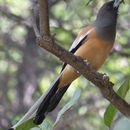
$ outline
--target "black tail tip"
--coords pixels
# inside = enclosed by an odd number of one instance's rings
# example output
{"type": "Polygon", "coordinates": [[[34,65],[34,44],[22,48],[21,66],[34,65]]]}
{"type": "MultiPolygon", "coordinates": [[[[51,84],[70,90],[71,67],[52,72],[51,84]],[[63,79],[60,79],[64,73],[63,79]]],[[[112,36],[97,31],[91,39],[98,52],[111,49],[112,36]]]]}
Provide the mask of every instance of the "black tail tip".
{"type": "Polygon", "coordinates": [[[10,128],[7,130],[14,130],[14,128],[10,128]]]}
{"type": "Polygon", "coordinates": [[[45,115],[39,115],[41,116],[37,115],[33,121],[34,124],[39,125],[42,123],[45,118],[45,115]]]}

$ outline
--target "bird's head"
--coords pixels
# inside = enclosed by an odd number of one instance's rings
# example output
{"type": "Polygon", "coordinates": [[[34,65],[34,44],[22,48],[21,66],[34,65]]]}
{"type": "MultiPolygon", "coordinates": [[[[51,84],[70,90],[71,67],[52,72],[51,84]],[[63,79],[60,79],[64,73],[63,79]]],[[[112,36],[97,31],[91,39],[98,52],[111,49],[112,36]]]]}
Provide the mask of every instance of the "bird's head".
{"type": "Polygon", "coordinates": [[[120,4],[124,1],[120,0],[112,0],[114,1],[107,2],[101,7],[97,15],[97,17],[95,23],[98,27],[108,27],[114,25],[116,25],[118,13],[118,11],[120,4]]]}

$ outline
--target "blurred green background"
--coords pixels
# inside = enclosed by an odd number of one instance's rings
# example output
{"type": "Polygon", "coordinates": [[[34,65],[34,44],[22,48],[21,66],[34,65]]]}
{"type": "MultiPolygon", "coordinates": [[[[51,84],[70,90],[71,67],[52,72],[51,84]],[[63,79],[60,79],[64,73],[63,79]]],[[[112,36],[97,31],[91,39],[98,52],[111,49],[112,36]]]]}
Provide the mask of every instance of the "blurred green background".
{"type": "MultiPolygon", "coordinates": [[[[62,63],[59,59],[42,49],[36,44],[35,40],[35,36],[32,27],[31,11],[33,6],[37,9],[37,1],[31,0],[0,0],[0,130],[5,130],[23,115],[32,105],[45,90],[47,90],[50,85],[57,76],[60,71],[62,63]]],[[[103,116],[105,109],[109,103],[102,96],[98,88],[89,82],[83,77],[81,77],[75,81],[68,90],[58,107],[48,116],[48,120],[51,122],[55,121],[58,111],[60,110],[73,94],[76,88],[80,88],[82,92],[81,96],[78,102],[71,110],[67,111],[65,115],[57,125],[55,129],[60,130],[105,130],[109,129],[104,125],[103,116]]],[[[52,34],[56,34],[55,38],[58,43],[62,46],[68,49],[74,40],[79,31],[84,27],[92,23],[95,19],[97,13],[102,4],[108,0],[91,0],[88,4],[88,0],[49,0],[50,16],[50,22],[51,30],[52,34]]],[[[114,89],[117,90],[120,85],[128,78],[130,77],[130,1],[126,0],[124,5],[122,4],[119,11],[119,15],[117,27],[117,34],[114,48],[113,49],[105,63],[99,71],[106,74],[110,76],[110,79],[115,85],[114,89]]],[[[130,130],[130,121],[124,118],[119,112],[113,124],[111,130],[130,130]]],[[[130,94],[128,94],[126,98],[127,101],[130,102],[130,94]]]]}

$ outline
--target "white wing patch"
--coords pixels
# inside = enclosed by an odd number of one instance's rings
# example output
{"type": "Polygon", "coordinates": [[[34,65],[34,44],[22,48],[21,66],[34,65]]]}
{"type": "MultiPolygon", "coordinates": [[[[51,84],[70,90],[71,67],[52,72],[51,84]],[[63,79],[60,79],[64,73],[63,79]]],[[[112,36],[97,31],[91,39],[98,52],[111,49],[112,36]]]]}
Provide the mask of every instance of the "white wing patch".
{"type": "Polygon", "coordinates": [[[77,39],[79,40],[76,39],[73,43],[69,50],[70,51],[71,51],[78,46],[83,39],[90,33],[95,29],[93,28],[91,29],[83,35],[82,35],[77,39]]]}

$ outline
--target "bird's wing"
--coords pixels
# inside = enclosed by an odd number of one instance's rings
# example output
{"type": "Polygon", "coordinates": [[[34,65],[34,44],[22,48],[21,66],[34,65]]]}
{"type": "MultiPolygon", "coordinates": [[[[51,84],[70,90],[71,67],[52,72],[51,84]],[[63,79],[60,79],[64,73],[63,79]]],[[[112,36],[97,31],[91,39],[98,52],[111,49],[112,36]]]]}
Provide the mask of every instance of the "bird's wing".
{"type": "Polygon", "coordinates": [[[73,43],[69,50],[69,52],[74,53],[83,43],[83,41],[87,39],[88,35],[92,32],[94,28],[92,28],[86,32],[85,32],[83,35],[81,31],[81,34],[79,36],[73,43]]]}
{"type": "MultiPolygon", "coordinates": [[[[91,29],[86,28],[84,29],[83,30],[78,36],[71,46],[69,50],[69,52],[74,53],[75,53],[78,48],[83,44],[83,41],[87,39],[88,35],[95,29],[93,28],[89,28],[91,29]]],[[[67,64],[68,63],[64,63],[62,67],[61,73],[65,67],[67,64]]]]}

